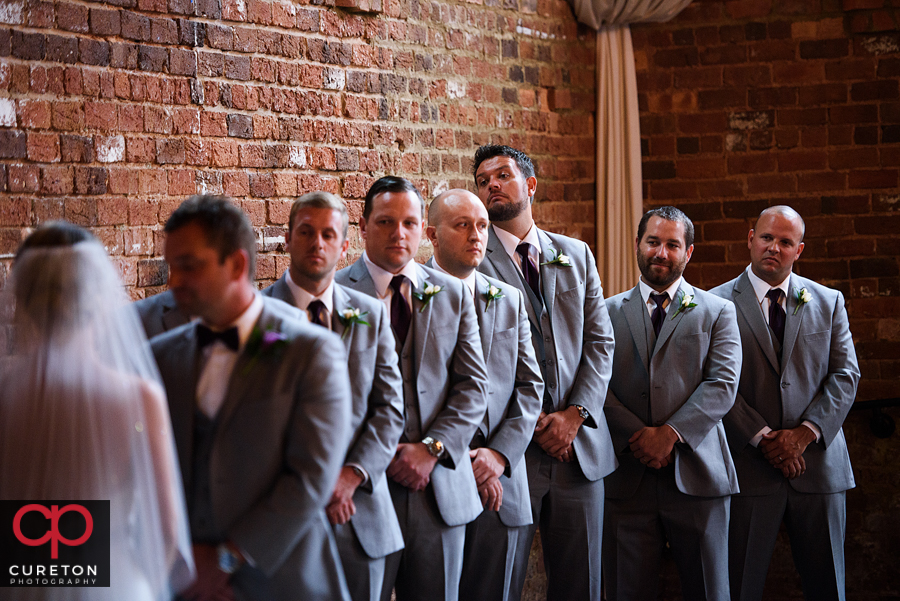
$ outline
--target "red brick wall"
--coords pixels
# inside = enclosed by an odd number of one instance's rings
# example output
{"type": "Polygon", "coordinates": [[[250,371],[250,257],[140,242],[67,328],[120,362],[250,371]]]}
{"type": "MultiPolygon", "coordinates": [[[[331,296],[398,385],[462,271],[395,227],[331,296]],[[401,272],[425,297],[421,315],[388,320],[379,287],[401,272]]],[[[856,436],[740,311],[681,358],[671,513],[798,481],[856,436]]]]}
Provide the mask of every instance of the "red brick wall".
{"type": "MultiPolygon", "coordinates": [[[[900,2],[887,0],[696,0],[672,22],[633,27],[640,99],[645,207],[673,204],[684,210],[696,224],[696,249],[685,276],[705,289],[735,277],[750,262],[745,237],[756,215],[768,205],[791,204],[807,221],[806,248],[795,269],[803,275],[840,289],[845,295],[862,373],[858,401],[900,396],[900,192],[897,178],[900,162],[900,2]]],[[[869,429],[870,411],[852,411],[845,426],[858,487],[848,493],[847,586],[849,599],[887,598],[898,595],[895,560],[900,552],[900,522],[895,518],[900,490],[895,459],[900,452],[900,436],[878,440],[869,429]]],[[[764,598],[770,600],[803,598],[785,536],[781,534],[764,598]]],[[[664,599],[677,598],[678,584],[671,563],[664,584],[664,599]]],[[[887,410],[900,424],[900,409],[887,410]]]]}
{"type": "MultiPolygon", "coordinates": [[[[291,2],[258,0],[113,0],[106,2],[6,0],[0,8],[0,256],[8,259],[29,227],[51,218],[65,218],[91,228],[109,247],[135,297],[157,291],[165,282],[159,231],[171,210],[188,195],[202,191],[232,195],[241,202],[264,241],[257,275],[265,281],[277,277],[287,264],[275,239],[282,234],[291,199],[304,192],[325,188],[349,200],[354,223],[361,212],[361,199],[372,180],[387,173],[410,177],[429,195],[446,188],[470,185],[470,158],[478,144],[501,141],[526,149],[536,161],[540,177],[538,218],[545,226],[589,239],[593,238],[593,33],[578,26],[564,0],[487,0],[436,2],[413,0],[336,0],[291,2]]],[[[354,229],[353,250],[361,247],[354,229]]]]}

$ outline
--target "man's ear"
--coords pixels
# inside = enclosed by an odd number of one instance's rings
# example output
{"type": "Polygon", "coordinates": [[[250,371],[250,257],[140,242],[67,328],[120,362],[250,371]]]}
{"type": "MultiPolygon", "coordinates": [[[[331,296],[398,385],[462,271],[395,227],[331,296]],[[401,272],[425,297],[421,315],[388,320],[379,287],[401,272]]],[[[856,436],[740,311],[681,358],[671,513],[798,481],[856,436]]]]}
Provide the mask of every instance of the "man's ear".
{"type": "Polygon", "coordinates": [[[436,233],[436,227],[430,225],[425,228],[425,232],[426,236],[431,243],[433,247],[438,248],[438,243],[436,233]]]}
{"type": "Polygon", "coordinates": [[[230,276],[232,280],[237,280],[242,278],[251,279],[251,281],[256,274],[249,274],[249,256],[246,250],[242,249],[238,249],[226,258],[226,262],[231,262],[230,271],[230,276]]]}
{"type": "Polygon", "coordinates": [[[345,238],[343,243],[342,244],[341,248],[341,252],[339,256],[339,260],[343,260],[346,256],[349,246],[349,238],[345,238]]]}
{"type": "Polygon", "coordinates": [[[362,240],[365,241],[366,239],[366,228],[367,224],[366,219],[365,217],[360,217],[359,221],[359,225],[360,233],[362,240]]]}
{"type": "Polygon", "coordinates": [[[526,184],[528,192],[528,196],[533,198],[535,194],[537,185],[537,180],[535,176],[532,176],[526,179],[526,184]]]}

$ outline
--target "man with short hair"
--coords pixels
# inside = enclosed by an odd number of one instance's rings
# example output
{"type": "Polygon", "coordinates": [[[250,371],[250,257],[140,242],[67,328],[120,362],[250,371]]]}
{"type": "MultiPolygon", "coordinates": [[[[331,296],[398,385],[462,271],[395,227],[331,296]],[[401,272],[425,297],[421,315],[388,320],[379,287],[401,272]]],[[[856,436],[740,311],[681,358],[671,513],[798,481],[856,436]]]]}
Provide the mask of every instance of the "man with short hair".
{"type": "Polygon", "coordinates": [[[403,430],[403,393],[394,341],[384,304],[365,294],[333,282],[337,263],[345,256],[348,245],[348,213],[342,200],[327,192],[318,191],[303,195],[292,204],[285,243],[290,255],[290,265],[281,278],[261,292],[307,311],[310,321],[340,335],[346,349],[353,403],[351,421],[352,439],[326,513],[334,530],[351,597],[355,601],[378,601],[381,595],[386,556],[403,548],[403,539],[391,499],[385,474],[403,430]]]}
{"type": "Polygon", "coordinates": [[[536,228],[531,212],[537,183],[530,157],[508,146],[489,145],[476,150],[473,171],[478,196],[485,205],[491,221],[485,261],[477,268],[483,273],[518,288],[526,298],[526,307],[532,331],[532,340],[545,384],[542,412],[526,454],[533,520],[516,562],[514,580],[524,584],[530,547],[535,531],[539,524],[548,580],[548,599],[593,600],[600,598],[601,535],[603,526],[604,478],[617,467],[603,408],[612,366],[613,335],[593,254],[584,242],[536,228]]]}
{"type": "Polygon", "coordinates": [[[681,277],[693,251],[693,224],[681,210],[666,206],[646,212],[639,224],[634,246],[641,277],[635,288],[606,300],[616,339],[612,378],[607,393],[605,410],[620,467],[606,479],[603,574],[609,600],[655,599],[663,550],[667,542],[674,555],[685,600],[729,600],[727,549],[730,495],[738,491],[736,471],[729,453],[722,418],[733,405],[741,366],[740,341],[733,304],[690,285],[681,277]]]}
{"type": "Polygon", "coordinates": [[[523,297],[517,289],[476,271],[484,257],[489,225],[487,212],[478,197],[465,190],[455,189],[439,195],[429,205],[427,234],[435,253],[426,265],[463,281],[475,302],[484,354],[490,380],[487,411],[470,445],[474,473],[485,511],[466,527],[465,554],[460,589],[461,599],[491,599],[510,601],[521,599],[522,591],[512,579],[514,562],[532,519],[524,455],[541,409],[543,384],[531,340],[531,332],[523,297]]]}
{"type": "Polygon", "coordinates": [[[182,203],[166,222],[165,258],[169,266],[169,285],[181,311],[201,318],[154,338],[151,344],[166,390],[186,496],[198,580],[183,595],[185,599],[329,600],[349,598],[333,536],[324,509],[332,494],[349,440],[350,394],[344,349],[338,336],[308,324],[296,308],[258,294],[251,280],[255,261],[256,239],[247,217],[224,197],[194,196],[182,203]]]}
{"type": "Polygon", "coordinates": [[[404,550],[388,557],[382,599],[388,600],[395,585],[398,601],[410,599],[457,599],[463,556],[465,525],[477,517],[482,510],[467,448],[484,416],[488,384],[474,304],[463,283],[413,262],[424,228],[424,204],[420,192],[406,179],[389,176],[377,180],[368,191],[360,226],[366,249],[359,261],[337,273],[334,281],[381,300],[388,307],[403,383],[406,427],[388,471],[389,486],[406,545],[404,550]]]}
{"type": "Polygon", "coordinates": [[[792,267],[803,251],[805,225],[801,216],[789,206],[772,206],[763,211],[747,237],[751,263],[741,276],[710,291],[735,303],[743,349],[743,367],[735,405],[724,420],[742,491],[732,499],[729,551],[731,598],[736,601],[761,600],[780,524],[784,521],[806,600],[843,600],[845,596],[844,544],[846,528],[846,491],[855,485],[842,425],[855,399],[860,374],[842,293],[792,273],[792,267]]]}

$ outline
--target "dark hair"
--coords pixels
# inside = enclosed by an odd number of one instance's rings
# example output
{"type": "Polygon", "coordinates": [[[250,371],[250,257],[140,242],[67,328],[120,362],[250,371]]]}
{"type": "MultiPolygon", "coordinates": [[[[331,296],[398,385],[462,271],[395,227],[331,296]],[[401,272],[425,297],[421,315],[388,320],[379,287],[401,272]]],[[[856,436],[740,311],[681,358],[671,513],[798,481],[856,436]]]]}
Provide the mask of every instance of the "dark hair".
{"type": "Polygon", "coordinates": [[[343,239],[347,239],[349,223],[349,215],[345,204],[340,198],[333,194],[325,191],[314,191],[303,195],[293,202],[290,211],[288,229],[292,232],[297,213],[304,208],[319,208],[330,209],[339,213],[342,221],[342,231],[343,239]]]}
{"type": "Polygon", "coordinates": [[[66,221],[59,220],[47,222],[37,227],[23,242],[16,253],[16,259],[20,258],[25,251],[32,248],[40,248],[70,246],[81,242],[97,240],[89,231],[66,221]]]}
{"type": "Polygon", "coordinates": [[[665,206],[647,211],[642,217],[639,223],[637,235],[638,241],[642,240],[645,232],[647,223],[651,217],[656,216],[669,221],[681,222],[684,227],[684,235],[686,248],[694,244],[694,227],[692,222],[685,213],[673,206],[665,206]]]}
{"type": "Polygon", "coordinates": [[[171,215],[165,224],[164,231],[170,233],[195,222],[204,230],[208,244],[218,251],[220,264],[228,256],[241,249],[247,252],[249,261],[248,277],[252,280],[255,276],[256,252],[256,236],[246,214],[227,197],[210,195],[194,195],[185,200],[171,215]]]}
{"type": "Polygon", "coordinates": [[[535,170],[532,160],[523,152],[509,146],[503,145],[483,145],[476,150],[473,161],[472,173],[474,178],[477,173],[478,168],[480,164],[489,159],[499,156],[503,156],[513,159],[522,174],[524,178],[535,177],[535,170]]]}
{"type": "Polygon", "coordinates": [[[400,193],[404,192],[413,193],[417,196],[421,204],[422,218],[424,222],[425,216],[425,203],[421,193],[413,183],[407,179],[395,176],[384,176],[373,183],[366,194],[363,215],[367,220],[371,213],[373,200],[377,195],[385,193],[400,193]]]}

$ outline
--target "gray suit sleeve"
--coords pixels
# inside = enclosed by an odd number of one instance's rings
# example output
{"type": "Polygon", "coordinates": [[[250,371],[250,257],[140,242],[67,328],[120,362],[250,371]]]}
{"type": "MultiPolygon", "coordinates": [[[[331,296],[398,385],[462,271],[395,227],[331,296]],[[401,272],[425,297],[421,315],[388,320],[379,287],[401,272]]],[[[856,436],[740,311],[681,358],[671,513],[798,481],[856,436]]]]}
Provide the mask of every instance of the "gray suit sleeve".
{"type": "Polygon", "coordinates": [[[362,488],[371,492],[378,478],[381,478],[393,457],[404,426],[402,381],[395,346],[395,340],[389,325],[386,309],[382,303],[378,302],[379,316],[372,321],[377,323],[378,335],[374,376],[368,402],[368,415],[362,432],[350,449],[345,462],[359,464],[370,476],[362,488]]]}
{"type": "Polygon", "coordinates": [[[342,465],[350,435],[350,409],[351,397],[344,348],[337,335],[317,336],[304,352],[292,353],[292,365],[303,370],[292,382],[294,404],[285,445],[283,473],[269,492],[230,529],[229,538],[251,557],[257,567],[269,576],[278,569],[328,502],[342,465]]]}
{"type": "Polygon", "coordinates": [[[769,425],[759,412],[758,412],[748,404],[739,391],[736,396],[734,405],[730,411],[723,417],[723,422],[730,436],[740,443],[740,449],[745,446],[765,427],[769,425]]]}
{"type": "Polygon", "coordinates": [[[648,425],[630,410],[622,404],[610,387],[607,392],[604,410],[610,432],[611,439],[616,453],[622,453],[629,449],[629,439],[635,432],[648,425]]]}
{"type": "Polygon", "coordinates": [[[524,296],[517,294],[519,300],[518,311],[518,350],[514,388],[509,402],[507,414],[489,442],[488,447],[504,455],[509,463],[505,475],[510,475],[524,455],[525,451],[533,436],[535,426],[541,410],[544,384],[531,339],[531,329],[524,303],[524,296]]]}
{"type": "Polygon", "coordinates": [[[855,349],[849,327],[848,318],[842,294],[838,293],[833,311],[830,347],[828,359],[828,374],[809,406],[803,414],[802,419],[810,421],[818,427],[823,435],[821,441],[827,448],[840,430],[845,419],[854,402],[860,375],[855,349]]]}
{"type": "Polygon", "coordinates": [[[603,419],[603,407],[612,373],[613,357],[615,341],[611,322],[604,298],[600,280],[593,255],[588,246],[584,245],[586,272],[584,316],[583,345],[579,367],[569,396],[566,400],[566,406],[580,405],[586,408],[590,416],[582,426],[596,428],[595,419],[603,419]]]}
{"type": "Polygon", "coordinates": [[[442,442],[446,450],[446,454],[441,461],[452,469],[463,460],[469,461],[468,452],[469,444],[486,411],[487,376],[476,313],[471,296],[463,283],[459,282],[461,289],[458,309],[459,319],[458,337],[449,371],[449,385],[444,406],[433,421],[426,435],[442,442]]]}
{"type": "Polygon", "coordinates": [[[716,317],[710,336],[709,350],[704,365],[702,381],[684,404],[670,418],[667,423],[674,427],[691,449],[695,449],[713,428],[733,406],[738,386],[742,362],[742,351],[734,304],[728,301],[716,317]]]}

